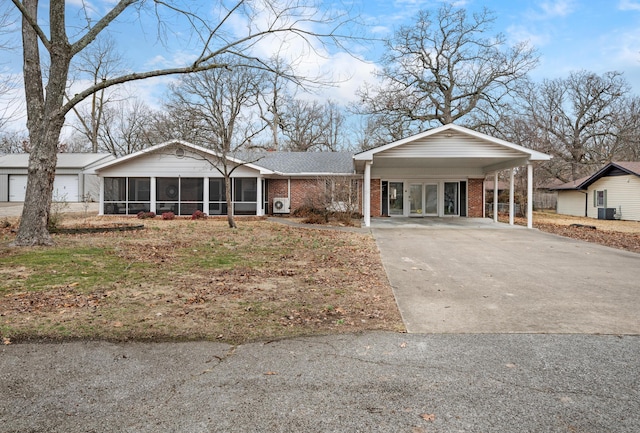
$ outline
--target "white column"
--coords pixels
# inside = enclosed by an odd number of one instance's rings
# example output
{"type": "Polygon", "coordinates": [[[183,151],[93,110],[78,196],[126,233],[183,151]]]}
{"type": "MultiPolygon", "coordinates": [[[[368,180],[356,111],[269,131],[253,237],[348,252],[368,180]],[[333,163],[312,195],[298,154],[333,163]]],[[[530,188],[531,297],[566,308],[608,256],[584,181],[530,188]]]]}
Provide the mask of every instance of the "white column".
{"type": "Polygon", "coordinates": [[[365,227],[369,227],[370,225],[371,211],[370,207],[371,171],[371,167],[372,161],[366,161],[365,164],[364,176],[363,211],[364,221],[365,227]]]}
{"type": "Polygon", "coordinates": [[[104,177],[99,177],[100,182],[99,183],[99,206],[98,215],[100,216],[104,215],[104,177]]]}
{"type": "Polygon", "coordinates": [[[156,211],[156,177],[150,177],[150,211],[155,213],[156,211]]]}
{"type": "Polygon", "coordinates": [[[494,186],[493,207],[493,216],[494,222],[498,222],[498,191],[499,193],[498,184],[498,173],[497,170],[494,174],[494,186]]]}
{"type": "Polygon", "coordinates": [[[509,203],[509,223],[510,225],[514,225],[514,169],[513,167],[510,171],[510,182],[509,203]]]}
{"type": "Polygon", "coordinates": [[[259,176],[256,178],[257,184],[257,194],[256,200],[257,198],[256,209],[256,215],[258,216],[262,216],[264,215],[263,208],[263,203],[264,201],[262,195],[263,195],[262,186],[262,178],[263,177],[259,176]]]}
{"type": "Polygon", "coordinates": [[[203,213],[209,215],[209,204],[210,188],[210,184],[209,177],[204,177],[203,180],[203,213]]]}
{"type": "Polygon", "coordinates": [[[532,216],[533,208],[533,166],[530,162],[527,165],[527,226],[530,230],[533,227],[532,222],[533,214],[532,216]]]}

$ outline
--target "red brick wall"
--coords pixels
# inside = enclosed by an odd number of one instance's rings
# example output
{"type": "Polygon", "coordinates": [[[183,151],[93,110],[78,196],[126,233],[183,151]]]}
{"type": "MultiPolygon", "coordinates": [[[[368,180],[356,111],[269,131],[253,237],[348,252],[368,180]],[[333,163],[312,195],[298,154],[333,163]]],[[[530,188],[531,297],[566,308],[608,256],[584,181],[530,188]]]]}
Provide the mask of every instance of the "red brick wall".
{"type": "Polygon", "coordinates": [[[287,179],[267,179],[268,200],[269,198],[268,209],[264,209],[267,214],[273,214],[273,199],[276,198],[288,197],[288,184],[287,179]]]}
{"type": "Polygon", "coordinates": [[[370,215],[373,217],[378,217],[382,215],[381,204],[382,204],[381,191],[381,179],[371,179],[370,184],[370,215]]]}
{"type": "Polygon", "coordinates": [[[483,185],[484,179],[468,179],[468,217],[475,218],[479,218],[483,217],[483,209],[484,205],[483,200],[483,185]]]}
{"type": "MultiPolygon", "coordinates": [[[[290,197],[288,193],[288,179],[268,179],[269,214],[273,214],[273,198],[288,197],[290,198],[290,211],[293,212],[303,206],[308,205],[313,206],[318,204],[314,202],[314,197],[323,197],[325,190],[325,179],[299,179],[293,178],[290,182],[290,197]]],[[[362,181],[358,179],[358,193],[359,209],[362,209],[362,181]]],[[[378,179],[378,196],[377,200],[379,209],[379,189],[380,185],[378,179]]]]}

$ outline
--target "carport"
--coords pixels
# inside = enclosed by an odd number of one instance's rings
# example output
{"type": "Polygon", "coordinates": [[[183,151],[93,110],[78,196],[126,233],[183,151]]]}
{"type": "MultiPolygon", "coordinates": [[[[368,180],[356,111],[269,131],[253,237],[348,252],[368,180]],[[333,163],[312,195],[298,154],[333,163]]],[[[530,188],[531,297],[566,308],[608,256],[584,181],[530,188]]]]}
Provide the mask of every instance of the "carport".
{"type": "MultiPolygon", "coordinates": [[[[498,173],[503,170],[510,170],[510,224],[513,225],[514,183],[515,168],[527,166],[528,228],[532,228],[533,176],[533,162],[550,160],[548,155],[456,125],[449,124],[373,149],[356,154],[354,158],[357,172],[364,175],[363,201],[364,226],[371,226],[371,216],[410,217],[457,217],[484,218],[484,190],[483,183],[486,176],[494,174],[494,185],[498,186],[498,173]]],[[[494,193],[494,221],[497,221],[497,189],[494,193]]]]}

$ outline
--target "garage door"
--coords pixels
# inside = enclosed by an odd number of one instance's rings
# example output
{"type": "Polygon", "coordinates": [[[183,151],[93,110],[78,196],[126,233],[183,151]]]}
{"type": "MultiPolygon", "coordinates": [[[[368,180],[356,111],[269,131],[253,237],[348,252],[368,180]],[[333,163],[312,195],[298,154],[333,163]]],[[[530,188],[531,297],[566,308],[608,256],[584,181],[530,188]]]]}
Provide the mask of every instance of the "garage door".
{"type": "Polygon", "coordinates": [[[9,175],[9,202],[23,202],[25,197],[27,179],[27,175],[9,175]]]}
{"type": "MultiPolygon", "coordinates": [[[[59,175],[54,178],[53,195],[53,200],[55,201],[78,202],[78,176],[74,175],[59,175]]],[[[27,179],[27,175],[9,175],[9,201],[14,202],[23,202],[25,198],[27,179]]]]}
{"type": "Polygon", "coordinates": [[[54,180],[53,193],[53,201],[78,202],[78,176],[74,175],[57,175],[54,180]]]}

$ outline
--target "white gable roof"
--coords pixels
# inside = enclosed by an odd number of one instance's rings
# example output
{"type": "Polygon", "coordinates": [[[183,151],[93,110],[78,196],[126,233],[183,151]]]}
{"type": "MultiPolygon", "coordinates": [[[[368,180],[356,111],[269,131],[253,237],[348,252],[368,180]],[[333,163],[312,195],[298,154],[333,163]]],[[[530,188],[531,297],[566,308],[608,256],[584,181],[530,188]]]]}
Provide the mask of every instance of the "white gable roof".
{"type": "Polygon", "coordinates": [[[520,158],[524,157],[532,161],[542,161],[552,159],[549,155],[539,152],[453,124],[449,124],[366,151],[358,153],[353,157],[357,161],[372,161],[375,156],[394,158],[520,158]]]}
{"type": "MultiPolygon", "coordinates": [[[[216,159],[220,157],[218,153],[210,149],[206,148],[181,140],[171,140],[136,152],[119,158],[96,167],[95,171],[99,172],[108,168],[112,168],[140,158],[146,155],[157,153],[176,147],[181,147],[203,155],[216,159]]],[[[246,162],[232,156],[227,156],[227,160],[233,163],[241,165],[258,171],[262,174],[273,174],[271,170],[259,166],[251,162],[246,162]]]]}

